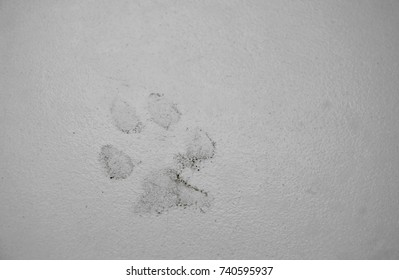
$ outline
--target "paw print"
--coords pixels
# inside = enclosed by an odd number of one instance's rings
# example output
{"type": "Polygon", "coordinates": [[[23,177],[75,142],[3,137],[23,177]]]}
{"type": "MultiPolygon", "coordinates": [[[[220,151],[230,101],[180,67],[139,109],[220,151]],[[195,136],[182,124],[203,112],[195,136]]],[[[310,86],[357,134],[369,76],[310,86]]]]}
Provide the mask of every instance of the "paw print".
{"type": "MultiPolygon", "coordinates": [[[[140,197],[135,203],[135,211],[139,213],[162,214],[174,208],[194,208],[204,213],[211,206],[213,199],[210,193],[201,188],[192,184],[185,174],[198,172],[204,164],[215,156],[216,145],[207,132],[200,128],[186,129],[188,141],[183,152],[176,153],[168,166],[159,170],[155,170],[146,175],[142,183],[142,192],[140,197]]],[[[134,173],[135,164],[130,156],[112,145],[108,144],[100,147],[99,161],[106,176],[111,180],[125,180],[134,173]]],[[[163,129],[168,131],[177,126],[182,115],[176,104],[162,94],[152,92],[147,98],[147,109],[151,121],[163,129]]],[[[138,115],[135,108],[127,102],[118,98],[111,105],[110,109],[113,125],[123,134],[137,134],[143,132],[147,125],[138,115]]]]}

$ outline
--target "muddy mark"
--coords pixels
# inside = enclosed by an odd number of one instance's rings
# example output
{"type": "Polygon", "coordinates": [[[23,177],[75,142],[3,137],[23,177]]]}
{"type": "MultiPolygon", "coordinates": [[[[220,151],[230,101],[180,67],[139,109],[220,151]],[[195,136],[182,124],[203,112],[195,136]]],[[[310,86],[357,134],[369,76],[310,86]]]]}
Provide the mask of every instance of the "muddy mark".
{"type": "Polygon", "coordinates": [[[126,134],[135,133],[140,133],[143,128],[143,124],[140,120],[136,113],[135,108],[125,101],[118,98],[113,103],[111,107],[111,113],[114,125],[121,131],[126,134]]]}
{"type": "Polygon", "coordinates": [[[148,98],[148,110],[150,114],[153,121],[160,126],[167,130],[173,125],[177,123],[180,120],[181,114],[177,107],[177,105],[167,98],[162,94],[156,93],[151,93],[148,98]]]}
{"type": "Polygon", "coordinates": [[[136,213],[143,213],[162,214],[173,208],[194,208],[204,213],[211,206],[213,199],[211,195],[200,187],[190,184],[183,174],[189,168],[195,172],[199,171],[200,165],[203,161],[210,159],[214,157],[216,144],[209,136],[208,134],[201,129],[194,129],[191,134],[186,149],[185,153],[179,154],[174,157],[176,161],[173,167],[160,170],[160,171],[153,173],[145,179],[143,186],[144,192],[136,206],[136,213]]]}
{"type": "Polygon", "coordinates": [[[135,209],[137,213],[161,214],[166,212],[170,209],[177,208],[185,208],[192,207],[204,213],[210,206],[213,199],[207,192],[192,185],[180,177],[180,175],[178,171],[171,169],[165,169],[152,174],[146,178],[143,184],[144,192],[137,204],[135,209]]]}
{"type": "Polygon", "coordinates": [[[214,157],[216,149],[216,143],[210,137],[206,132],[199,128],[196,128],[191,132],[190,139],[186,148],[186,152],[177,154],[175,158],[177,165],[180,169],[189,168],[199,171],[202,162],[210,159],[214,157]]]}
{"type": "Polygon", "coordinates": [[[99,160],[103,167],[107,175],[111,179],[125,179],[130,176],[133,170],[134,165],[131,159],[128,155],[111,145],[103,145],[101,149],[99,156],[99,160]]]}

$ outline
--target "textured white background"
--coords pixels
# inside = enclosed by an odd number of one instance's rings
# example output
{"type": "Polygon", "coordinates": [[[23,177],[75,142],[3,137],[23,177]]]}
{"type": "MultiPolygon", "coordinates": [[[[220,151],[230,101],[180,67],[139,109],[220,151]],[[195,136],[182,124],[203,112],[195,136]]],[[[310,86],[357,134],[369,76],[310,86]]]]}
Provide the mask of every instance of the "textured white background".
{"type": "Polygon", "coordinates": [[[0,258],[80,259],[227,258],[317,259],[322,258],[399,258],[399,1],[210,1],[0,1],[0,258]],[[142,191],[141,181],[149,173],[166,165],[176,151],[183,150],[185,128],[198,126],[206,130],[217,143],[217,155],[190,179],[211,193],[216,199],[207,213],[186,209],[177,209],[159,216],[134,214],[133,207],[142,191]],[[119,181],[108,180],[97,160],[100,146],[110,143],[130,155],[139,164],[128,179],[119,181]],[[145,103],[150,92],[161,92],[176,102],[183,115],[178,125],[166,131],[150,121],[145,103]],[[117,95],[133,104],[147,125],[141,134],[123,134],[112,125],[109,106],[117,95]]]}

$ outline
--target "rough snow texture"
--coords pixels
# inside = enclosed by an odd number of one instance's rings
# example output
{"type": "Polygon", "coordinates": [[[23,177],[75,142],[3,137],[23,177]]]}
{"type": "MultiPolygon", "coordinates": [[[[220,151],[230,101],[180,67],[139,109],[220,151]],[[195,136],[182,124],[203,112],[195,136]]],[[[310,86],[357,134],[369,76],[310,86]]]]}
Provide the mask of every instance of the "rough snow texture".
{"type": "MultiPolygon", "coordinates": [[[[0,0],[0,259],[390,259],[399,259],[399,78],[399,1],[357,0],[289,1],[285,0],[219,1],[178,0],[174,1],[77,1],[30,1],[0,0]],[[134,165],[132,173],[125,179],[110,179],[110,174],[98,161],[103,145],[111,145],[131,158],[134,165]],[[216,154],[212,157],[212,145],[202,133],[203,145],[200,149],[188,139],[194,127],[200,127],[216,144],[216,154]],[[206,192],[213,198],[209,202],[204,195],[184,186],[175,177],[156,172],[171,168],[185,182],[206,192]],[[116,96],[128,103],[116,103],[114,114],[110,111],[116,96]],[[178,160],[201,159],[190,165],[178,160]]],[[[110,165],[130,168],[127,159],[110,165]]]]}

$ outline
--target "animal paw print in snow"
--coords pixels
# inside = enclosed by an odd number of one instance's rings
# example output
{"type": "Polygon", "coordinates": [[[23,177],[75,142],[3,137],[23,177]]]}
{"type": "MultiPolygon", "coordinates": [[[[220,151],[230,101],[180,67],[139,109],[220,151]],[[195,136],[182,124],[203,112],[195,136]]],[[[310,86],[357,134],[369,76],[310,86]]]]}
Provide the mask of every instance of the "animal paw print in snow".
{"type": "MultiPolygon", "coordinates": [[[[206,191],[189,183],[183,174],[189,170],[196,172],[200,170],[202,163],[207,161],[214,157],[216,145],[206,132],[199,128],[194,128],[189,131],[189,136],[190,140],[187,145],[184,153],[177,153],[174,157],[174,163],[166,168],[154,171],[145,178],[143,182],[143,192],[136,204],[135,209],[137,213],[147,213],[160,214],[166,212],[172,208],[183,208],[192,207],[204,212],[209,208],[213,200],[211,195],[206,191]]],[[[133,172],[135,165],[129,155],[110,144],[101,147],[99,156],[100,162],[107,176],[112,180],[122,180],[128,178],[133,172]]],[[[148,111],[152,121],[164,129],[168,130],[179,122],[181,114],[177,107],[177,105],[163,95],[158,93],[153,93],[148,96],[147,102],[148,111]]],[[[128,134],[133,134],[142,132],[145,126],[138,116],[134,107],[125,101],[116,98],[111,107],[111,114],[115,127],[123,133],[128,134]]]]}

